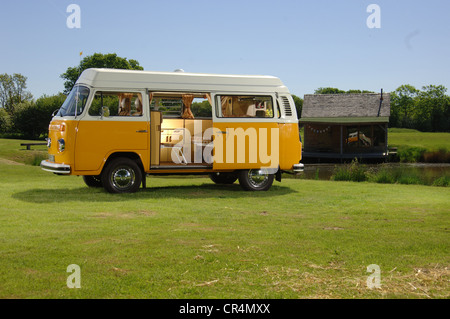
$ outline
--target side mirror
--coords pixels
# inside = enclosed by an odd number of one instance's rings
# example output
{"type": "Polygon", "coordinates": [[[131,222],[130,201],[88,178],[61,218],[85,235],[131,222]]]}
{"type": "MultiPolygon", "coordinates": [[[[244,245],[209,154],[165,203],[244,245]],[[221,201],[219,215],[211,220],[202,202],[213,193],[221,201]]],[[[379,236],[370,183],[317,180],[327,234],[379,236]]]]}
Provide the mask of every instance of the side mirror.
{"type": "Polygon", "coordinates": [[[108,107],[106,106],[102,106],[101,111],[100,109],[100,113],[101,117],[109,117],[110,115],[110,111],[108,107]]]}
{"type": "Polygon", "coordinates": [[[57,112],[61,109],[60,108],[56,109],[54,112],[53,110],[52,117],[53,117],[57,114],[55,113],[59,113],[57,112]]]}

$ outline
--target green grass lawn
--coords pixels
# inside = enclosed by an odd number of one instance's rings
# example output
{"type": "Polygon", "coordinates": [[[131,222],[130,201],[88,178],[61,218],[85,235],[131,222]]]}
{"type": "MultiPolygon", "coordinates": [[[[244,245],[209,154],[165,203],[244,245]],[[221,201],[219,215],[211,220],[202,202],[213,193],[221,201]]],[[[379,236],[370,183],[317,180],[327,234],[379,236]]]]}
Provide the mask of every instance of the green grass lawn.
{"type": "MultiPolygon", "coordinates": [[[[148,189],[132,194],[112,195],[101,189],[88,189],[79,176],[57,176],[30,165],[14,165],[7,161],[0,163],[0,298],[449,298],[450,190],[446,188],[414,185],[397,185],[286,179],[281,183],[276,182],[269,192],[244,192],[238,185],[216,186],[206,178],[148,177],[148,189]],[[375,263],[381,267],[381,288],[371,290],[366,287],[367,267],[375,263]],[[81,289],[70,289],[66,286],[67,268],[71,263],[81,266],[81,289]]],[[[1,150],[10,155],[19,151],[1,150]]]]}
{"type": "Polygon", "coordinates": [[[24,164],[37,165],[41,158],[47,157],[47,147],[44,145],[31,146],[31,150],[26,150],[26,146],[20,146],[21,143],[46,142],[44,141],[33,141],[13,139],[0,139],[0,161],[12,161],[24,164]]]}
{"type": "Polygon", "coordinates": [[[431,151],[435,151],[440,149],[444,149],[450,152],[450,133],[421,132],[416,130],[410,129],[391,128],[388,132],[388,142],[389,146],[398,146],[421,147],[431,151]]]}

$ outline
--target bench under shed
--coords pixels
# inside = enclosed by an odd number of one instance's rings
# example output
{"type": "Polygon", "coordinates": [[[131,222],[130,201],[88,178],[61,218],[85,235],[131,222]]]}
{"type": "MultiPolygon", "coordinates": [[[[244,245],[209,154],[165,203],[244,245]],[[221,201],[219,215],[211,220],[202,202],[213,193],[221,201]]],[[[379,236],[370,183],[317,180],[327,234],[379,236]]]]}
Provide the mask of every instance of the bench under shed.
{"type": "Polygon", "coordinates": [[[33,143],[23,143],[19,144],[22,146],[26,146],[27,151],[28,150],[31,150],[31,146],[46,145],[47,145],[47,142],[37,142],[33,143]]]}

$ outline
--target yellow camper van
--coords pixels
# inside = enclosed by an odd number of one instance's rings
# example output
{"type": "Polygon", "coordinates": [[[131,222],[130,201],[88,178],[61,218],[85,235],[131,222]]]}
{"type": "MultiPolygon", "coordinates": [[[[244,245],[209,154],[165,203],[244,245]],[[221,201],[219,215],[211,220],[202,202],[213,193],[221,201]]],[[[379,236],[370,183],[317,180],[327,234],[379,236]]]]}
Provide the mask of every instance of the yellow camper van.
{"type": "Polygon", "coordinates": [[[231,184],[237,180],[245,190],[269,190],[274,179],[281,181],[282,171],[302,171],[301,148],[296,110],[293,100],[288,90],[278,78],[269,76],[218,75],[181,72],[156,72],[106,69],[87,69],[80,76],[71,92],[50,123],[48,141],[48,159],[41,162],[42,169],[56,174],[81,176],[89,187],[103,187],[111,193],[136,192],[140,186],[146,187],[146,176],[162,174],[208,174],[214,183],[231,184]]]}

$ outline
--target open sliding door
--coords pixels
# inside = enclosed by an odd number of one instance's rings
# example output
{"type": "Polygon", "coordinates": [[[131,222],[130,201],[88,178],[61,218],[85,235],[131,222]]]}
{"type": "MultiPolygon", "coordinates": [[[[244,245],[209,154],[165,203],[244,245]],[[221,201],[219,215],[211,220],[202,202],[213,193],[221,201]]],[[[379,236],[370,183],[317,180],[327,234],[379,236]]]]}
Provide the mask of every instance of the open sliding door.
{"type": "Polygon", "coordinates": [[[162,115],[160,111],[151,111],[150,114],[150,167],[159,166],[160,164],[160,153],[161,131],[162,115]]]}

